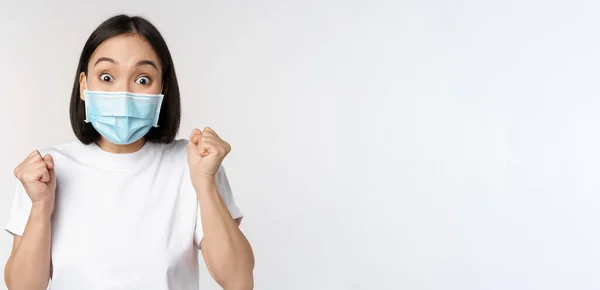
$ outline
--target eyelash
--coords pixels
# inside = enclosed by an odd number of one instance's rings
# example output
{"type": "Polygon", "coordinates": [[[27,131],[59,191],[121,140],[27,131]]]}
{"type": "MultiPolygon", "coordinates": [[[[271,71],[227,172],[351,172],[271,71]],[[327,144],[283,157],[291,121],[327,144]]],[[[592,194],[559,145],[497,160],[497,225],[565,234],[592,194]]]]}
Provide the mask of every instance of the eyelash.
{"type": "MultiPolygon", "coordinates": [[[[102,73],[99,78],[100,78],[101,81],[105,82],[109,82],[114,81],[114,77],[107,73],[102,73]],[[107,76],[111,79],[109,80],[104,80],[105,76],[107,76]]],[[[144,76],[140,76],[134,81],[139,84],[139,83],[138,82],[141,78],[147,79],[147,83],[145,84],[140,84],[141,85],[148,85],[150,84],[152,80],[150,77],[144,76]]]]}
{"type": "Polygon", "coordinates": [[[139,83],[138,82],[139,80],[143,78],[147,79],[147,83],[145,84],[140,84],[141,85],[149,85],[151,83],[151,79],[149,77],[145,76],[141,76],[137,78],[135,82],[139,84],[139,83]]]}
{"type": "Polygon", "coordinates": [[[100,78],[101,81],[106,82],[114,81],[114,79],[110,74],[106,73],[102,73],[99,78],[100,78]],[[110,80],[108,81],[104,80],[104,76],[106,76],[110,77],[110,80]]]}

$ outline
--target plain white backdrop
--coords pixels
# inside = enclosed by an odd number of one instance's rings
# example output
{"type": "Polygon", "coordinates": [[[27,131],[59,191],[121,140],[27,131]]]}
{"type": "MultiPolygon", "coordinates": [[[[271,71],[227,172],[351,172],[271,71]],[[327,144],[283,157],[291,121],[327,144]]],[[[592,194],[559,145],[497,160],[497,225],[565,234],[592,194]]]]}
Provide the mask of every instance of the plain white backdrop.
{"type": "MultiPolygon", "coordinates": [[[[237,202],[246,215],[242,226],[256,254],[256,289],[280,290],[389,289],[439,290],[600,289],[600,177],[600,85],[599,2],[590,0],[424,1],[261,0],[257,1],[1,1],[0,15],[0,225],[7,223],[15,182],[11,171],[30,151],[74,140],[68,117],[68,104],[80,50],[94,27],[116,13],[140,14],[153,22],[163,34],[172,51],[181,87],[184,114],[180,134],[184,139],[194,127],[211,126],[234,147],[225,162],[237,202]]],[[[12,236],[0,232],[0,271],[9,255],[12,236]]],[[[219,289],[202,267],[201,289],[219,289]]]]}

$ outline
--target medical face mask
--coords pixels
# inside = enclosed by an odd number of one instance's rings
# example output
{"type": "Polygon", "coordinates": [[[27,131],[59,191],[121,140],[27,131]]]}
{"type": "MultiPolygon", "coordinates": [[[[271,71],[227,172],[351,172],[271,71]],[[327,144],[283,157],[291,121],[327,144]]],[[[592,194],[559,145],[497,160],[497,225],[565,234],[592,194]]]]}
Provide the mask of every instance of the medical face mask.
{"type": "Polygon", "coordinates": [[[140,94],[125,92],[89,91],[84,89],[86,118],[85,122],[89,123],[104,137],[113,144],[130,144],[144,137],[152,127],[158,127],[158,122],[162,101],[164,96],[162,93],[157,95],[151,94],[140,94]]]}

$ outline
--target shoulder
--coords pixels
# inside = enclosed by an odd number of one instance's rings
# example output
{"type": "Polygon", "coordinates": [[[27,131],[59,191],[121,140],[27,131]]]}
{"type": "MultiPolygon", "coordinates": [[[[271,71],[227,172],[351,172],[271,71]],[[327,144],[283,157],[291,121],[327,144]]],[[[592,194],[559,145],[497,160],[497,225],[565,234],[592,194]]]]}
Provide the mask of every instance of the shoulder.
{"type": "Polygon", "coordinates": [[[74,142],[65,143],[45,148],[39,149],[38,150],[42,156],[47,154],[51,155],[55,158],[55,155],[63,155],[68,156],[76,154],[79,152],[81,152],[86,145],[85,145],[78,141],[72,141],[74,142]]]}
{"type": "Polygon", "coordinates": [[[186,156],[187,150],[188,140],[186,139],[179,139],[167,144],[154,144],[155,148],[163,153],[163,155],[172,156],[186,156]]]}
{"type": "Polygon", "coordinates": [[[161,162],[165,163],[169,163],[174,165],[178,164],[185,165],[187,164],[187,155],[188,139],[179,139],[167,144],[161,143],[155,143],[151,145],[156,154],[161,157],[161,162]]]}
{"type": "MultiPolygon", "coordinates": [[[[57,158],[67,157],[65,158],[79,159],[90,154],[92,154],[96,151],[93,145],[86,145],[78,141],[72,141],[74,142],[65,143],[45,148],[39,149],[38,150],[42,156],[49,154],[54,158],[59,157],[57,158]]],[[[167,144],[151,144],[152,151],[159,151],[163,156],[174,157],[186,157],[188,141],[187,139],[180,139],[167,144]]]]}

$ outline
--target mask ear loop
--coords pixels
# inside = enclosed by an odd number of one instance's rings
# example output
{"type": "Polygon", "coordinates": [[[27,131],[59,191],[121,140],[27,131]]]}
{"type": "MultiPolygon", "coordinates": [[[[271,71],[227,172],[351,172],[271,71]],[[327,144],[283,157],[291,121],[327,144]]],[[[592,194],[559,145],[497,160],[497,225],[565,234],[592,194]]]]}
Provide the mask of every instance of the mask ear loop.
{"type": "MultiPolygon", "coordinates": [[[[86,118],[84,120],[85,123],[90,123],[90,121],[88,117],[88,104],[89,102],[84,101],[85,113],[86,118]]],[[[85,91],[87,91],[87,77],[88,76],[84,75],[84,83],[85,87],[84,90],[84,94],[85,96],[85,91]]]]}
{"type": "Polygon", "coordinates": [[[165,81],[164,80],[161,82],[160,101],[156,110],[156,119],[154,125],[155,128],[159,127],[158,123],[159,119],[158,120],[160,113],[161,109],[164,99],[164,93],[163,95],[164,85],[165,81]]]}

